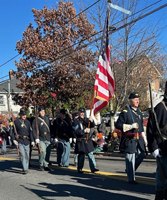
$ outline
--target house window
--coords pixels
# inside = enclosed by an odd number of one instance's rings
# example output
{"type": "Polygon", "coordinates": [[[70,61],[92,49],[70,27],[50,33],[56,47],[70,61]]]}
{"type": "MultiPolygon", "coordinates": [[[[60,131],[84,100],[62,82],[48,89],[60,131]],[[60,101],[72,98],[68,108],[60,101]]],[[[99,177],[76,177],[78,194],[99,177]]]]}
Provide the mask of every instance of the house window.
{"type": "Polygon", "coordinates": [[[4,100],[3,96],[0,96],[0,105],[4,105],[4,100]]]}

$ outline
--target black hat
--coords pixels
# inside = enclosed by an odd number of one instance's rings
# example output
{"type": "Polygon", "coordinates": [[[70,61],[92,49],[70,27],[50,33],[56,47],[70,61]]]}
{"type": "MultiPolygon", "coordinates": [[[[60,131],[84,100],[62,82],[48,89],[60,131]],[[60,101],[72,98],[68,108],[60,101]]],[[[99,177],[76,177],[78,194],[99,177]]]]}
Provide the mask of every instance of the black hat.
{"type": "Polygon", "coordinates": [[[133,92],[129,95],[129,99],[139,98],[140,96],[138,93],[134,92],[133,92]]]}
{"type": "Polygon", "coordinates": [[[66,114],[66,110],[64,109],[62,109],[61,108],[60,113],[65,115],[66,114]]]}
{"type": "Polygon", "coordinates": [[[81,112],[85,112],[85,108],[84,107],[80,107],[78,111],[81,112]]]}
{"type": "Polygon", "coordinates": [[[0,124],[2,124],[2,121],[0,121],[0,124]]]}
{"type": "Polygon", "coordinates": [[[78,112],[74,112],[76,113],[73,113],[73,117],[79,116],[78,112]]]}
{"type": "Polygon", "coordinates": [[[43,106],[39,106],[38,110],[39,112],[43,110],[45,110],[43,106]]]}
{"type": "Polygon", "coordinates": [[[23,107],[22,109],[21,107],[19,115],[26,115],[26,111],[23,107]]]}

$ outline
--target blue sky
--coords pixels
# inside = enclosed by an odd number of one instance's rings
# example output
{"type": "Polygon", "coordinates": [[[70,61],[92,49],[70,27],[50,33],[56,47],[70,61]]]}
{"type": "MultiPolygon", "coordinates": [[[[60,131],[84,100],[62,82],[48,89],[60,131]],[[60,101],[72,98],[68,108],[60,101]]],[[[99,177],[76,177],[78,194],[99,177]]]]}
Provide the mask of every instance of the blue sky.
{"type": "MultiPolygon", "coordinates": [[[[29,23],[34,21],[32,12],[31,11],[32,8],[38,9],[42,9],[45,5],[49,7],[52,5],[55,5],[58,0],[0,0],[0,11],[1,9],[0,16],[1,21],[0,42],[0,66],[18,54],[18,53],[15,49],[17,41],[18,41],[22,38],[22,34],[29,23]]],[[[161,24],[163,27],[166,22],[166,27],[167,25],[167,7],[159,11],[151,16],[153,22],[157,20],[162,16],[161,24]]],[[[19,60],[20,56],[17,57],[17,58],[9,62],[0,68],[0,78],[7,75],[10,69],[16,70],[16,68],[14,64],[14,60],[19,60]]],[[[167,45],[167,28],[165,28],[162,32],[160,36],[159,41],[163,47],[164,46],[167,45]]],[[[163,1],[159,3],[155,6],[152,8],[155,8],[163,4],[167,3],[167,2],[163,0],[163,1]]],[[[158,0],[148,0],[149,4],[151,4],[157,1],[158,0]]],[[[88,6],[93,2],[90,0],[88,6]]],[[[142,3],[140,7],[139,9],[143,8],[142,7],[142,3]]],[[[0,79],[1,82],[4,79],[0,79]]],[[[77,13],[79,12],[78,10],[77,13]]]]}

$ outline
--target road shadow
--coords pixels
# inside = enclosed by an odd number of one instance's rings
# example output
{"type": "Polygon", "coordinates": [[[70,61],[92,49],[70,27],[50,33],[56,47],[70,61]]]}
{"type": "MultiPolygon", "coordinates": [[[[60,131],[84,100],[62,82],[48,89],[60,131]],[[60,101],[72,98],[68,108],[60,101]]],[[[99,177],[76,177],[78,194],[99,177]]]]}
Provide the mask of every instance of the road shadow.
{"type": "Polygon", "coordinates": [[[82,186],[71,184],[55,184],[43,182],[39,183],[40,189],[32,189],[22,186],[26,189],[36,194],[41,199],[45,199],[45,200],[49,199],[50,200],[54,200],[58,198],[59,197],[61,197],[61,199],[68,199],[66,198],[73,199],[79,199],[92,200],[94,199],[99,200],[110,199],[117,200],[115,199],[124,200],[141,200],[148,199],[150,198],[145,198],[135,197],[133,193],[133,196],[132,196],[126,193],[127,194],[124,194],[119,191],[107,191],[102,188],[96,187],[98,188],[90,188],[89,185],[88,181],[92,181],[91,180],[87,180],[87,186],[80,185],[82,186]]]}
{"type": "Polygon", "coordinates": [[[3,159],[0,163],[0,171],[4,172],[3,171],[14,173],[20,174],[21,172],[22,174],[22,166],[20,162],[18,161],[14,161],[10,160],[12,161],[4,160],[3,162],[3,159]]]}
{"type": "MultiPolygon", "coordinates": [[[[126,176],[124,180],[119,180],[119,176],[114,178],[111,176],[105,177],[94,174],[88,173],[80,174],[75,170],[68,170],[68,168],[55,168],[54,166],[53,171],[49,172],[43,172],[53,177],[49,180],[37,183],[38,188],[34,187],[30,183],[30,187],[22,185],[22,187],[36,194],[39,198],[44,199],[54,200],[59,197],[63,198],[78,199],[83,199],[92,200],[94,199],[99,200],[103,200],[107,198],[115,200],[115,199],[124,200],[131,200],[152,199],[151,197],[154,193],[154,186],[141,184],[136,185],[132,185],[126,182],[126,176]],[[143,194],[147,194],[148,198],[143,198],[142,193],[143,194]],[[52,184],[53,179],[56,180],[56,184],[52,184]],[[142,197],[137,197],[136,194],[140,194],[142,197]]],[[[0,170],[13,173],[21,173],[22,168],[21,167],[21,163],[14,161],[1,161],[0,170]]],[[[27,176],[34,174],[37,178],[41,172],[33,172],[27,176]]],[[[36,165],[34,169],[38,169],[36,165]]]]}

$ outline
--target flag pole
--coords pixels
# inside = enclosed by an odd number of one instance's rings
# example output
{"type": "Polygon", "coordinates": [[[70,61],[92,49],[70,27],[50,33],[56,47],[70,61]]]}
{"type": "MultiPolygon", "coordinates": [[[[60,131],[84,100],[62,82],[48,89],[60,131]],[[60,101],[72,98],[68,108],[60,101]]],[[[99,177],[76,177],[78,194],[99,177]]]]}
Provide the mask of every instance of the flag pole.
{"type": "MultiPolygon", "coordinates": [[[[93,109],[94,99],[95,93],[95,89],[93,92],[93,95],[91,103],[90,113],[89,117],[90,117],[93,109]]],[[[86,139],[86,143],[88,140],[88,134],[87,132],[86,139]]],[[[90,128],[90,120],[88,123],[88,128],[90,128]]]]}

